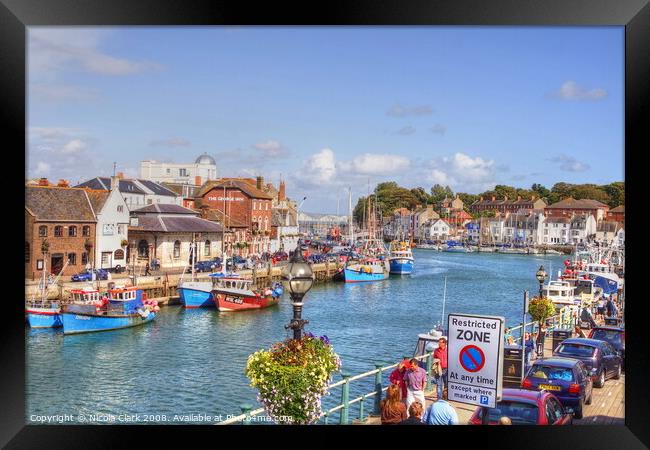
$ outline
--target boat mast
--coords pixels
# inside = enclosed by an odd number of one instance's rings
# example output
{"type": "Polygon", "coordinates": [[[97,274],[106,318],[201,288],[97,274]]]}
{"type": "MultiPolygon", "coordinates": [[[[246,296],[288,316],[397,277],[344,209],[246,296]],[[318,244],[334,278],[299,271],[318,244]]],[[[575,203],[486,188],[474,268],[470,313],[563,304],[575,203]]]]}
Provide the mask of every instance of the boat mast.
{"type": "Polygon", "coordinates": [[[195,281],[195,274],[196,254],[196,234],[192,232],[192,247],[191,252],[192,276],[192,281],[195,281]]]}
{"type": "Polygon", "coordinates": [[[447,276],[445,276],[444,280],[443,299],[443,304],[441,322],[441,326],[444,331],[444,314],[446,299],[446,292],[447,276]]]}
{"type": "Polygon", "coordinates": [[[352,249],[354,242],[354,234],[353,221],[352,206],[351,189],[351,185],[349,188],[349,230],[350,242],[350,246],[352,249]]]}

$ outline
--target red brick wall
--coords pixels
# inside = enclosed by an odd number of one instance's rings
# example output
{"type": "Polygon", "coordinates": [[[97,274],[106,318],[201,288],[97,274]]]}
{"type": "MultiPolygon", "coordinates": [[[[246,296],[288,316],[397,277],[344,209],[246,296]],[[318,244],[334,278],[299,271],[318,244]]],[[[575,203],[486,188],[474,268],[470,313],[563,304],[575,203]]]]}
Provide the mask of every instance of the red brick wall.
{"type": "Polygon", "coordinates": [[[49,253],[45,262],[47,271],[51,273],[52,265],[52,255],[60,253],[63,257],[63,264],[67,259],[69,253],[76,253],[76,264],[73,265],[69,264],[63,272],[63,276],[70,276],[83,270],[85,266],[82,262],[82,254],[86,252],[84,245],[88,238],[93,244],[88,260],[92,261],[96,245],[95,238],[95,223],[72,223],[38,222],[28,213],[26,213],[26,221],[25,240],[30,246],[30,259],[29,263],[25,263],[25,277],[31,279],[33,278],[38,279],[42,274],[41,270],[37,270],[37,260],[44,258],[41,252],[41,243],[43,239],[47,239],[49,246],[49,253]],[[48,226],[47,238],[39,237],[39,226],[48,226]],[[63,233],[61,237],[54,236],[54,227],[58,225],[63,226],[63,233]],[[68,231],[70,226],[77,226],[77,237],[68,237],[68,231]],[[82,230],[83,226],[90,226],[90,237],[83,236],[82,230]]]}
{"type": "Polygon", "coordinates": [[[224,212],[224,202],[225,204],[225,214],[232,219],[247,225],[249,229],[253,229],[252,218],[255,217],[256,221],[260,223],[260,230],[264,229],[265,224],[268,224],[267,228],[270,232],[271,226],[271,217],[272,215],[270,199],[256,199],[250,197],[238,188],[226,188],[226,201],[223,200],[224,194],[224,189],[216,187],[211,190],[202,197],[202,204],[207,205],[210,209],[224,212]],[[255,202],[256,209],[252,209],[255,202]],[[262,209],[259,209],[261,205],[262,209]]]}

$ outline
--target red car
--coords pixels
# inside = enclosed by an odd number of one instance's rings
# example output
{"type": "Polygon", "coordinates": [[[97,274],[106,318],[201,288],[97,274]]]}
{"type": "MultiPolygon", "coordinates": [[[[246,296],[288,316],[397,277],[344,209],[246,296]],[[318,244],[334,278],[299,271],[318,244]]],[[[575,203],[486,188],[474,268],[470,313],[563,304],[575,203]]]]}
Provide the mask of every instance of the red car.
{"type": "MultiPolygon", "coordinates": [[[[502,400],[496,404],[496,408],[490,408],[488,417],[489,425],[498,425],[501,417],[508,417],[514,425],[572,425],[573,411],[569,408],[563,407],[559,400],[552,393],[545,391],[535,391],[507,388],[502,391],[502,400]]],[[[469,425],[482,425],[482,408],[478,406],[469,421],[469,425]]]]}

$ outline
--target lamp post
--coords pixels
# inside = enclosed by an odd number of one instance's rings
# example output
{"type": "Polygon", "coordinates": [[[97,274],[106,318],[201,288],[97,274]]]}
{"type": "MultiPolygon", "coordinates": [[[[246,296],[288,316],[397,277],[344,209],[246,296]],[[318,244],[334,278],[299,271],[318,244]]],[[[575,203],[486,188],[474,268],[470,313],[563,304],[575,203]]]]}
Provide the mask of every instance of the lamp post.
{"type": "Polygon", "coordinates": [[[288,325],[285,325],[285,329],[293,329],[294,339],[301,339],[302,328],[310,321],[301,318],[303,304],[302,300],[305,294],[311,289],[314,279],[314,274],[309,264],[305,261],[299,244],[292,256],[288,265],[285,269],[283,275],[283,279],[287,281],[289,291],[293,307],[293,317],[288,325]]]}
{"type": "MultiPolygon", "coordinates": [[[[543,284],[547,276],[547,274],[542,264],[536,273],[536,277],[539,283],[539,295],[540,301],[543,297],[543,284]]],[[[540,321],[538,326],[537,349],[537,354],[543,356],[544,344],[544,334],[542,321],[540,321]]]]}

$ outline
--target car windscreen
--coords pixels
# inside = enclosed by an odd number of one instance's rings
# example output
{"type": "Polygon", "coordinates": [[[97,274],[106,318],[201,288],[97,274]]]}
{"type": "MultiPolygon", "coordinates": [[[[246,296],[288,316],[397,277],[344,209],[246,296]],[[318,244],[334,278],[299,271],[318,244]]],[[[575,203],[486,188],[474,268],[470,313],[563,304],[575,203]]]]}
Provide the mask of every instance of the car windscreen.
{"type": "Polygon", "coordinates": [[[505,416],[511,419],[513,425],[536,425],[538,418],[538,408],[536,404],[514,401],[502,401],[498,403],[496,408],[490,408],[488,418],[489,422],[498,422],[500,418],[505,416]]]}
{"type": "Polygon", "coordinates": [[[593,339],[601,340],[606,341],[613,344],[622,344],[622,333],[615,330],[595,329],[591,337],[593,339]]]}
{"type": "Polygon", "coordinates": [[[564,355],[576,356],[581,357],[592,357],[594,354],[596,349],[593,347],[585,345],[570,343],[564,343],[560,345],[557,353],[564,355]]]}
{"type": "Polygon", "coordinates": [[[549,365],[539,364],[535,364],[531,369],[529,375],[534,378],[545,380],[573,381],[573,370],[570,368],[558,367],[554,367],[549,365]]]}

